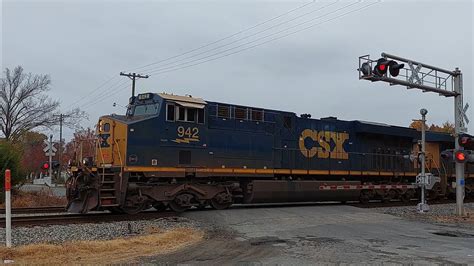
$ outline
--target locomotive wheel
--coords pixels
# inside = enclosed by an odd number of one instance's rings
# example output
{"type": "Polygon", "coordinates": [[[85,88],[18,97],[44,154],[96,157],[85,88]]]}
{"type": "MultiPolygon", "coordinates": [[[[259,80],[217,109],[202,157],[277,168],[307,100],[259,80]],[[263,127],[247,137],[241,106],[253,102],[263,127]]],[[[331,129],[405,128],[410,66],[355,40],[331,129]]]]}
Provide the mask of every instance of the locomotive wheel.
{"type": "Polygon", "coordinates": [[[233,203],[232,199],[232,195],[229,194],[224,192],[220,192],[222,193],[219,193],[211,199],[211,205],[214,209],[219,210],[225,209],[229,208],[232,204],[233,203]]]}
{"type": "Polygon", "coordinates": [[[133,206],[125,206],[121,207],[121,209],[124,213],[133,215],[138,213],[145,209],[145,204],[143,203],[138,204],[133,206]]]}
{"type": "Polygon", "coordinates": [[[188,209],[192,206],[192,200],[194,199],[194,195],[193,195],[189,193],[181,193],[177,195],[176,195],[174,199],[173,200],[169,202],[169,205],[170,209],[176,212],[183,212],[188,209]]]}
{"type": "Polygon", "coordinates": [[[409,203],[410,202],[413,197],[414,199],[415,193],[415,191],[411,189],[407,190],[401,195],[401,198],[402,202],[407,203],[409,203]]]}
{"type": "Polygon", "coordinates": [[[126,200],[125,205],[120,207],[121,211],[122,211],[127,214],[132,214],[130,215],[136,214],[145,209],[147,205],[146,206],[146,201],[139,198],[138,195],[132,195],[134,196],[127,197],[126,200]]]}
{"type": "Polygon", "coordinates": [[[408,193],[403,193],[400,197],[401,201],[404,203],[409,203],[411,199],[410,195],[406,194],[408,193]]]}
{"type": "Polygon", "coordinates": [[[370,197],[368,192],[364,190],[360,192],[360,196],[359,199],[360,203],[365,204],[369,203],[370,197]]]}
{"type": "Polygon", "coordinates": [[[396,199],[400,196],[399,195],[398,191],[394,189],[390,189],[388,192],[387,197],[388,195],[389,201],[392,200],[396,199]]]}
{"type": "Polygon", "coordinates": [[[442,193],[440,184],[438,183],[436,183],[431,190],[428,190],[428,198],[431,200],[435,200],[439,198],[441,193],[442,193]]]}

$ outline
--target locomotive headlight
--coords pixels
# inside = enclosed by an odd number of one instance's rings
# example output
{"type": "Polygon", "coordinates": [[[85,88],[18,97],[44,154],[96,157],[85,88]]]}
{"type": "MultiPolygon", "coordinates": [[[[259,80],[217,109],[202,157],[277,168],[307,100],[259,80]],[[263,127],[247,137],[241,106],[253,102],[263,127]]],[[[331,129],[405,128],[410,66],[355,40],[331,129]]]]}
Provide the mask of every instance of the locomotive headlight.
{"type": "Polygon", "coordinates": [[[91,167],[92,165],[92,157],[85,157],[82,159],[82,163],[84,166],[91,167]]]}

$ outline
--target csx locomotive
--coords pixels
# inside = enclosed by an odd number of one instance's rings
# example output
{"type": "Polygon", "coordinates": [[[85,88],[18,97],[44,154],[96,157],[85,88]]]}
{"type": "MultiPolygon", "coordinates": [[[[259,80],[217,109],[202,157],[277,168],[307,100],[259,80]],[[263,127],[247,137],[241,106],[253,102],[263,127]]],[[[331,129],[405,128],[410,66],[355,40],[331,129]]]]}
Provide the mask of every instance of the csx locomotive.
{"type": "MultiPolygon", "coordinates": [[[[216,209],[224,209],[235,203],[298,202],[303,201],[347,201],[358,200],[365,202],[374,199],[385,200],[398,199],[407,201],[417,196],[418,188],[414,185],[420,162],[407,159],[407,155],[417,152],[420,133],[414,129],[360,121],[343,121],[333,117],[312,119],[306,114],[297,117],[296,113],[206,101],[200,98],[160,93],[144,93],[130,99],[126,115],[108,115],[100,118],[97,125],[97,137],[96,154],[93,158],[87,158],[70,167],[71,175],[67,182],[68,210],[72,212],[85,212],[106,209],[115,212],[135,213],[153,206],[160,211],[167,208],[180,212],[192,207],[203,208],[209,205],[216,209]]],[[[440,151],[453,147],[453,137],[448,134],[427,132],[427,170],[442,178],[430,190],[431,197],[446,196],[453,192],[451,184],[453,177],[452,164],[440,158],[440,151]]]]}

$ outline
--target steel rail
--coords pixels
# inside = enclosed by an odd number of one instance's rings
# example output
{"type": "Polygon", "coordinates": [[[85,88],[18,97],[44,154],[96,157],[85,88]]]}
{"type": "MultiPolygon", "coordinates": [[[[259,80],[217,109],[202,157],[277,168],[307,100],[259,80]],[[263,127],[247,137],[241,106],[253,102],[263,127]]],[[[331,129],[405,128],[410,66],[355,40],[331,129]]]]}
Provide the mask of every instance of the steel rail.
{"type": "MultiPolygon", "coordinates": [[[[65,212],[66,210],[66,206],[49,206],[47,207],[22,207],[12,208],[12,213],[15,214],[26,214],[45,213],[58,213],[65,212]]],[[[0,208],[0,214],[5,214],[5,208],[0,208]]]]}
{"type": "MultiPolygon", "coordinates": [[[[12,227],[25,226],[41,226],[61,224],[93,223],[125,221],[144,220],[155,219],[176,216],[178,215],[174,212],[169,211],[165,212],[144,212],[133,215],[123,214],[114,214],[106,212],[79,214],[72,214],[48,215],[20,216],[12,217],[12,227]]],[[[3,216],[0,220],[0,227],[5,227],[5,219],[3,216]]]]}

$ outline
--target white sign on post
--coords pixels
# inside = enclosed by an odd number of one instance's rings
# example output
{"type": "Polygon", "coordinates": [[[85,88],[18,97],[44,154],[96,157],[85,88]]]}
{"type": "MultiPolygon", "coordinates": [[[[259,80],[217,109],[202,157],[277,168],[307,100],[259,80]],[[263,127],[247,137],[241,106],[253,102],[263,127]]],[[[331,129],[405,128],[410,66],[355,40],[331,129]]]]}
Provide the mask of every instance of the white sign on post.
{"type": "Polygon", "coordinates": [[[46,156],[50,156],[50,152],[51,154],[51,156],[55,156],[55,152],[58,150],[53,146],[55,145],[50,144],[49,141],[45,140],[44,139],[44,143],[47,145],[44,149],[43,147],[43,151],[44,151],[46,156]]]}

